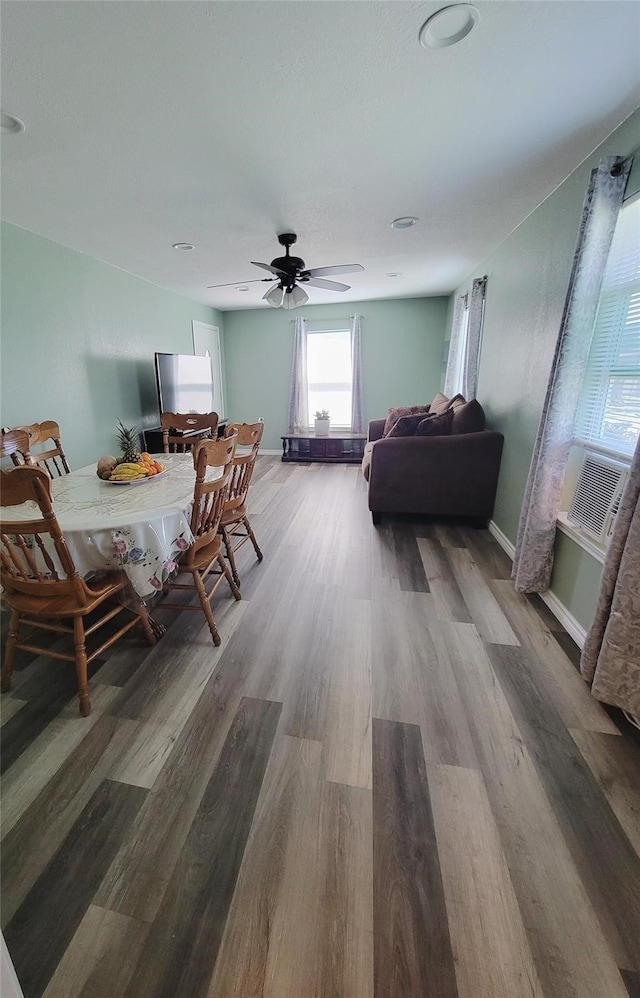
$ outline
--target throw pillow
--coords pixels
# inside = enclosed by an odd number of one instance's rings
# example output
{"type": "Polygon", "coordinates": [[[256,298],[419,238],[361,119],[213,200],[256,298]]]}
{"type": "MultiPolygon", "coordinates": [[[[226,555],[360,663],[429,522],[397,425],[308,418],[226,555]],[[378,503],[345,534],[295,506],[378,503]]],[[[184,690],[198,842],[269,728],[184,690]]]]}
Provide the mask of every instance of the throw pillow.
{"type": "Polygon", "coordinates": [[[453,422],[451,430],[451,434],[463,434],[477,432],[484,430],[485,426],[485,415],[481,405],[477,400],[473,399],[461,405],[453,410],[453,422]]]}
{"type": "Polygon", "coordinates": [[[392,428],[400,417],[408,415],[422,414],[423,418],[429,411],[429,405],[417,405],[408,407],[396,407],[388,409],[388,413],[383,430],[383,437],[388,436],[392,428]]]}
{"type": "Polygon", "coordinates": [[[453,424],[454,414],[453,410],[447,409],[443,413],[433,414],[422,419],[418,424],[415,431],[415,436],[426,436],[449,435],[453,424]]]}
{"type": "Polygon", "coordinates": [[[464,396],[460,394],[456,394],[456,395],[452,397],[449,403],[448,408],[455,410],[459,408],[467,402],[464,396]]]}
{"type": "Polygon", "coordinates": [[[429,412],[437,414],[444,412],[449,407],[450,399],[442,393],[438,393],[434,398],[430,406],[429,412]]]}
{"type": "Polygon", "coordinates": [[[413,414],[401,416],[396,421],[387,435],[388,438],[392,438],[413,436],[419,423],[425,419],[425,412],[421,412],[413,414]]]}

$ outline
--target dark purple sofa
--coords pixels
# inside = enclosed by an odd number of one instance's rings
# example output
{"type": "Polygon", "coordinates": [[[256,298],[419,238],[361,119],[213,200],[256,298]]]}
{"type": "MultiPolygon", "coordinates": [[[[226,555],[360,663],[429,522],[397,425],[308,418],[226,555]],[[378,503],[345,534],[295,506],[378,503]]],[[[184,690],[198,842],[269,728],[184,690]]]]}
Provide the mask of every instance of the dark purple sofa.
{"type": "MultiPolygon", "coordinates": [[[[450,434],[439,436],[382,437],[386,419],[371,420],[362,466],[364,476],[368,483],[368,503],[374,523],[378,523],[383,513],[433,514],[468,517],[487,522],[493,512],[503,444],[503,434],[484,428],[484,412],[477,401],[466,403],[458,397],[450,434]]],[[[438,395],[439,405],[442,410],[444,396],[438,395]]]]}

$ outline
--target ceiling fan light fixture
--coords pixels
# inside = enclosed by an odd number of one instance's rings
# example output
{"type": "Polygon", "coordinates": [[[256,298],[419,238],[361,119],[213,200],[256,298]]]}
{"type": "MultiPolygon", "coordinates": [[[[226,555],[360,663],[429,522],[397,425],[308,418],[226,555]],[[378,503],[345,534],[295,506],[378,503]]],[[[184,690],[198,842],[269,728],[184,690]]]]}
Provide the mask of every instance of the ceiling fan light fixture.
{"type": "Polygon", "coordinates": [[[286,309],[290,309],[305,304],[309,300],[308,296],[304,290],[295,284],[292,288],[287,290],[283,296],[282,307],[286,309]]]}
{"type": "Polygon", "coordinates": [[[275,308],[281,307],[284,293],[282,286],[278,284],[269,290],[263,297],[267,304],[275,308]]]}

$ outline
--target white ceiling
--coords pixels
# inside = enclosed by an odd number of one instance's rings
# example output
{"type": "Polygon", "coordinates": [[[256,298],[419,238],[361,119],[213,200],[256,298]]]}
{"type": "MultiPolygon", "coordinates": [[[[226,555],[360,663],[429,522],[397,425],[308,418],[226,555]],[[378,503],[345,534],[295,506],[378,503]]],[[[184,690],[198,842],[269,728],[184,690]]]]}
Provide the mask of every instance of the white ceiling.
{"type": "Polygon", "coordinates": [[[171,290],[221,309],[260,307],[268,284],[207,290],[207,285],[255,280],[267,275],[251,264],[281,255],[277,232],[296,231],[299,240],[292,251],[312,267],[360,262],[366,270],[341,279],[353,288],[344,294],[308,288],[311,303],[442,294],[457,286],[640,102],[640,3],[614,0],[477,0],[481,21],[469,36],[453,48],[425,49],[417,42],[420,25],[446,2],[271,0],[34,2],[2,2],[2,108],[24,120],[26,132],[2,140],[2,215],[6,220],[171,290]],[[390,228],[392,218],[416,214],[420,223],[407,231],[390,228]],[[194,243],[194,253],[172,251],[177,241],[194,243]]]}

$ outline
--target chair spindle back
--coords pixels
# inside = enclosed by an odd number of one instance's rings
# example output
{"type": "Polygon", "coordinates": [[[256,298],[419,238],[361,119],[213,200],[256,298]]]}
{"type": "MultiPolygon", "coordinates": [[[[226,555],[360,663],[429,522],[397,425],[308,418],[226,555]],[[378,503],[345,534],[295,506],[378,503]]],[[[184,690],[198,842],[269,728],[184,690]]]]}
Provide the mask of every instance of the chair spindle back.
{"type": "Polygon", "coordinates": [[[3,430],[1,434],[0,457],[10,457],[14,465],[18,466],[27,463],[31,463],[31,458],[29,453],[30,441],[29,435],[24,428],[11,429],[3,430]]]}
{"type": "MultiPolygon", "coordinates": [[[[70,468],[61,441],[59,424],[51,419],[40,423],[27,424],[16,428],[27,433],[29,438],[29,452],[25,457],[25,463],[37,465],[44,468],[51,478],[70,473],[70,468]],[[33,448],[48,443],[50,440],[54,446],[34,452],[33,448]]],[[[22,463],[14,459],[14,464],[22,463]]]]}
{"type": "Polygon", "coordinates": [[[208,432],[208,439],[216,439],[219,416],[215,411],[206,414],[190,413],[175,413],[167,411],[161,414],[161,423],[163,438],[163,453],[191,451],[195,444],[206,438],[200,436],[188,437],[181,434],[208,432]],[[182,431],[182,433],[176,433],[171,431],[182,431]]]}
{"type": "Polygon", "coordinates": [[[41,598],[46,597],[72,596],[80,606],[86,606],[90,595],[84,581],[77,571],[52,507],[49,475],[39,467],[23,465],[0,473],[0,505],[2,509],[0,520],[0,552],[1,564],[0,575],[3,588],[7,594],[18,592],[41,598]],[[22,505],[27,502],[36,502],[42,517],[26,521],[6,519],[4,508],[22,505]]]}
{"type": "Polygon", "coordinates": [[[241,506],[245,503],[254,469],[264,429],[264,424],[262,420],[252,424],[229,423],[224,432],[237,433],[236,447],[251,448],[244,452],[235,451],[228,496],[225,506],[227,510],[241,506]]]}
{"type": "Polygon", "coordinates": [[[212,542],[216,536],[226,501],[236,443],[237,434],[233,433],[218,440],[206,440],[198,442],[193,451],[193,457],[196,476],[191,522],[191,529],[195,539],[185,556],[184,565],[192,564],[197,553],[203,546],[212,542]],[[220,469],[220,475],[214,479],[207,481],[206,477],[208,468],[220,469]]]}

